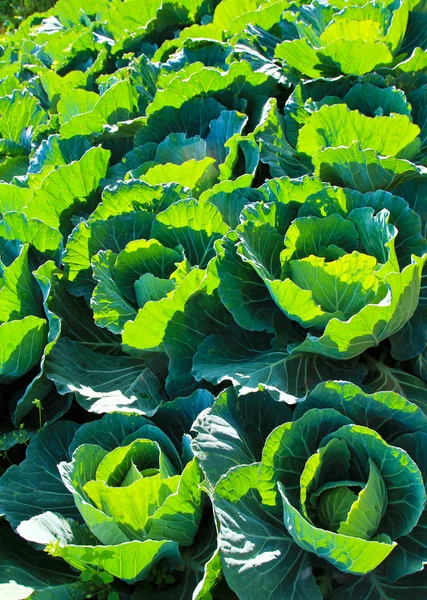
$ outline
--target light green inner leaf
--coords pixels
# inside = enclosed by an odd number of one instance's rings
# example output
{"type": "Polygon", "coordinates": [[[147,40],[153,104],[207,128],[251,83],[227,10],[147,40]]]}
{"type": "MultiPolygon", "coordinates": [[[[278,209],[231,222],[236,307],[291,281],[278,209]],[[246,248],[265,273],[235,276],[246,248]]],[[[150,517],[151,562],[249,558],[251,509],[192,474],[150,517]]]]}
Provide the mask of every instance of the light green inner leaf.
{"type": "Polygon", "coordinates": [[[126,478],[132,467],[140,472],[146,469],[159,469],[160,451],[159,447],[156,443],[149,440],[136,440],[127,446],[122,446],[115,449],[106,455],[99,465],[96,472],[96,481],[103,481],[109,486],[123,486],[126,478]]]}
{"type": "Polygon", "coordinates": [[[341,440],[332,439],[325,447],[320,449],[308,459],[301,475],[300,484],[300,494],[301,510],[306,518],[315,518],[311,505],[316,504],[318,500],[310,498],[314,494],[316,497],[316,490],[322,489],[322,486],[329,482],[348,477],[350,462],[350,452],[345,442],[341,440]]]}
{"type": "Polygon", "coordinates": [[[384,481],[380,472],[374,461],[369,459],[370,471],[368,481],[365,488],[360,492],[356,501],[352,506],[344,522],[342,522],[338,530],[339,533],[364,539],[371,539],[375,534],[381,521],[387,507],[387,490],[384,481]]]}
{"type": "Polygon", "coordinates": [[[290,261],[291,279],[301,288],[312,291],[314,301],[329,313],[340,312],[346,319],[357,313],[360,309],[376,300],[380,282],[374,273],[377,263],[375,257],[353,252],[352,254],[344,255],[337,260],[329,263],[323,258],[312,256],[296,261],[290,261]]]}
{"type": "Polygon", "coordinates": [[[339,529],[341,522],[345,520],[353,504],[357,500],[357,496],[348,486],[340,486],[324,491],[321,495],[318,502],[318,513],[320,521],[325,528],[330,531],[337,532],[339,529]]]}

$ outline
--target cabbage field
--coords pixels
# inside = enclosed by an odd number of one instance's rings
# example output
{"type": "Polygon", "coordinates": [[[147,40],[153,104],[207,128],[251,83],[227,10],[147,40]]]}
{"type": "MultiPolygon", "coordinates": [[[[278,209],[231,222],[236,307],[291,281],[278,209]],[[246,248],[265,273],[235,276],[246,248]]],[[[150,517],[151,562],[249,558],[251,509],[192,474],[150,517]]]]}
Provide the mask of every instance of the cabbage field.
{"type": "Polygon", "coordinates": [[[427,0],[295,0],[60,0],[46,13],[35,13],[0,39],[0,599],[12,600],[427,600],[427,233],[427,0]]]}

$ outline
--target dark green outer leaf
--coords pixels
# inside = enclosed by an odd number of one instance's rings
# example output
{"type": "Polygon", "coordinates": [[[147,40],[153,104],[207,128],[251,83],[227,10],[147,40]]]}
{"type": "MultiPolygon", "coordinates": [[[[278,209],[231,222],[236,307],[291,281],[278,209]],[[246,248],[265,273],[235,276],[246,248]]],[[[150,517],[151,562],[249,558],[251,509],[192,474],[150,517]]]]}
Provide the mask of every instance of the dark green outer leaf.
{"type": "Polygon", "coordinates": [[[219,256],[217,263],[218,275],[220,279],[219,288],[219,294],[224,305],[232,314],[238,325],[250,330],[263,330],[272,331],[272,313],[278,310],[262,280],[250,266],[239,258],[236,247],[237,237],[234,233],[224,237],[215,247],[219,256]]]}
{"type": "Polygon", "coordinates": [[[72,441],[69,447],[69,454],[72,455],[76,448],[84,444],[98,445],[109,451],[122,444],[126,437],[130,435],[141,427],[149,422],[145,417],[133,414],[127,414],[116,412],[111,414],[105,414],[101,419],[87,423],[78,428],[72,441]]]}
{"type": "Polygon", "coordinates": [[[423,431],[427,433],[427,418],[422,410],[401,396],[392,392],[380,392],[370,395],[365,393],[355,385],[342,382],[334,381],[318,385],[308,396],[305,402],[298,405],[295,412],[295,419],[299,418],[310,409],[316,408],[320,409],[327,408],[334,409],[347,417],[357,424],[369,427],[380,434],[387,441],[393,440],[398,436],[408,432],[423,431]]]}
{"type": "Polygon", "coordinates": [[[212,406],[214,401],[213,395],[208,391],[204,389],[199,389],[194,392],[189,397],[178,398],[174,401],[168,402],[160,406],[158,410],[152,418],[153,422],[165,432],[170,438],[178,449],[181,449],[183,435],[190,433],[193,424],[199,414],[206,409],[212,406]]]}
{"type": "Polygon", "coordinates": [[[93,352],[82,345],[63,337],[56,345],[46,360],[46,376],[54,382],[61,394],[75,392],[78,401],[87,410],[98,413],[113,412],[118,410],[150,415],[154,413],[162,400],[160,384],[154,375],[142,362],[126,356],[118,357],[93,352]]]}
{"type": "Polygon", "coordinates": [[[261,590],[266,600],[321,600],[322,596],[311,573],[309,556],[295,545],[287,533],[282,523],[261,500],[258,476],[259,464],[255,463],[251,465],[232,468],[217,484],[214,494],[214,507],[220,525],[219,544],[224,574],[229,585],[241,600],[253,600],[255,590],[261,590]]]}
{"type": "Polygon", "coordinates": [[[349,582],[327,597],[328,600],[404,600],[408,599],[413,600],[425,600],[427,593],[427,573],[425,570],[420,573],[409,577],[405,577],[396,584],[390,583],[383,577],[374,573],[361,577],[354,578],[349,582]]]}
{"type": "MultiPolygon", "coordinates": [[[[406,536],[398,540],[398,546],[388,559],[387,564],[387,569],[388,581],[395,582],[400,578],[421,570],[427,561],[427,550],[425,542],[427,538],[427,509],[425,508],[415,528],[406,536]]],[[[395,445],[404,449],[415,462],[422,473],[426,490],[427,490],[427,434],[423,432],[419,432],[412,434],[406,434],[400,437],[395,441],[395,445]]]]}
{"type": "Polygon", "coordinates": [[[234,388],[230,387],[218,396],[213,407],[204,411],[199,416],[193,425],[193,429],[198,434],[192,445],[193,450],[206,477],[213,488],[221,477],[232,467],[255,462],[261,459],[262,451],[266,438],[277,425],[291,420],[292,414],[287,405],[275,402],[267,392],[252,393],[239,397],[234,388]]]}
{"type": "Polygon", "coordinates": [[[368,375],[363,384],[369,386],[374,392],[381,391],[392,391],[404,397],[418,406],[427,414],[427,386],[422,380],[399,368],[390,367],[386,362],[371,360],[371,357],[367,357],[368,375]]]}
{"type": "Polygon", "coordinates": [[[19,465],[12,465],[0,480],[0,510],[15,529],[21,521],[48,510],[60,512],[63,516],[79,519],[79,513],[75,506],[73,498],[63,484],[57,468],[59,462],[69,459],[68,448],[78,427],[76,423],[61,421],[41,430],[36,437],[32,439],[28,447],[26,459],[19,465]]]}
{"type": "Polygon", "coordinates": [[[3,522],[1,526],[0,541],[0,592],[5,600],[15,600],[28,597],[33,590],[31,597],[40,600],[83,600],[91,590],[91,584],[79,580],[78,573],[73,571],[60,560],[49,556],[42,552],[34,550],[29,544],[13,533],[7,524],[3,522]]]}

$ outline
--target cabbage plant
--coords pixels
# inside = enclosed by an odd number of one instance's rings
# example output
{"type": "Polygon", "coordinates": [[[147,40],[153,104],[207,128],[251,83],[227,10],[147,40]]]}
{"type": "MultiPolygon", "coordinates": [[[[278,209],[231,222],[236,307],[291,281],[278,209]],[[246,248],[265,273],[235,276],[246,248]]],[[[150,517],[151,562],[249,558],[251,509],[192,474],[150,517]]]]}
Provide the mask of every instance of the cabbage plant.
{"type": "Polygon", "coordinates": [[[117,413],[79,427],[70,422],[61,421],[45,429],[30,442],[26,459],[6,472],[1,481],[2,508],[7,519],[23,538],[45,546],[50,556],[60,558],[79,571],[88,574],[87,582],[92,585],[96,573],[103,572],[106,584],[120,580],[129,585],[139,584],[142,593],[192,593],[198,585],[214,588],[221,581],[221,573],[217,569],[215,529],[202,485],[202,473],[191,452],[189,431],[197,413],[212,404],[212,395],[201,390],[191,397],[178,399],[159,411],[155,422],[139,416],[117,413]],[[37,487],[29,498],[27,491],[37,480],[37,487]],[[61,446],[55,445],[53,439],[61,439],[61,446]],[[204,580],[212,570],[209,582],[204,580]]]}
{"type": "Polygon", "coordinates": [[[284,236],[272,225],[251,216],[236,229],[238,238],[237,253],[245,263],[252,267],[265,284],[272,298],[286,316],[308,330],[306,339],[300,344],[295,345],[294,351],[316,352],[331,358],[352,358],[399,330],[415,312],[422,269],[425,259],[414,258],[413,263],[400,271],[394,247],[397,230],[388,224],[389,212],[384,210],[375,215],[372,207],[354,208],[345,219],[337,213],[322,217],[312,216],[297,217],[290,223],[281,225],[285,232],[284,236]]]}
{"type": "MultiPolygon", "coordinates": [[[[307,176],[297,179],[282,178],[267,182],[256,193],[236,217],[232,211],[240,196],[237,192],[210,195],[210,202],[217,202],[234,228],[216,243],[219,298],[234,318],[233,331],[225,329],[211,335],[200,344],[193,360],[193,372],[197,380],[205,379],[216,384],[229,380],[240,387],[242,393],[256,391],[260,385],[280,400],[292,403],[333,371],[338,378],[360,383],[365,375],[360,374],[366,352],[381,345],[387,337],[392,340],[392,354],[405,351],[401,331],[408,327],[417,307],[421,288],[426,246],[418,217],[402,199],[383,191],[362,193],[323,184],[317,178],[307,176]]],[[[247,188],[238,191],[244,196],[247,188]]]]}
{"type": "MultiPolygon", "coordinates": [[[[213,497],[216,513],[220,523],[220,543],[226,579],[239,598],[250,598],[254,581],[262,580],[271,598],[281,598],[296,590],[302,597],[321,598],[323,593],[335,598],[389,595],[392,599],[419,592],[423,585],[423,574],[418,575],[426,558],[422,540],[425,532],[426,468],[425,458],[427,427],[426,415],[417,405],[394,393],[384,392],[368,395],[355,385],[342,382],[329,382],[319,385],[295,411],[292,420],[276,427],[267,438],[259,461],[250,463],[241,459],[237,447],[231,460],[238,458],[247,466],[233,466],[224,475],[200,454],[208,478],[215,484],[213,497]]],[[[209,450],[203,439],[208,423],[218,437],[223,438],[224,428],[207,414],[198,423],[201,447],[209,455],[209,450]]],[[[194,448],[198,451],[197,437],[194,448]]]]}
{"type": "Polygon", "coordinates": [[[320,2],[314,2],[308,7],[292,7],[285,17],[297,32],[295,39],[289,39],[282,42],[275,48],[275,57],[284,62],[285,68],[299,71],[304,77],[315,78],[319,76],[329,77],[342,73],[350,75],[362,75],[382,66],[390,64],[398,53],[403,40],[408,20],[410,2],[405,0],[398,2],[384,2],[381,6],[371,5],[364,9],[358,6],[348,6],[344,3],[339,2],[326,5],[320,2]],[[311,35],[306,34],[311,27],[311,35]]]}

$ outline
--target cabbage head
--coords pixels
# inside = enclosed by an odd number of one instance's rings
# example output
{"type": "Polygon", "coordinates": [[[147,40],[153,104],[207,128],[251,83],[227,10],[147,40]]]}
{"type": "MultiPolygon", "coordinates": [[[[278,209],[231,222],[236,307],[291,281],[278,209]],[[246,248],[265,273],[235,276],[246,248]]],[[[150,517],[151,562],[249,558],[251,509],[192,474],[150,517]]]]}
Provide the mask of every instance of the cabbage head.
{"type": "Polygon", "coordinates": [[[287,597],[293,587],[301,587],[301,597],[320,598],[327,591],[331,598],[382,597],[402,598],[423,583],[422,569],[427,557],[425,549],[427,461],[427,418],[419,406],[392,392],[365,393],[355,385],[343,382],[331,381],[319,385],[294,411],[293,419],[276,427],[267,438],[259,461],[231,468],[220,478],[217,472],[213,503],[220,523],[220,549],[223,554],[225,578],[239,598],[250,598],[250,589],[256,576],[264,579],[272,598],[287,597]]]}

